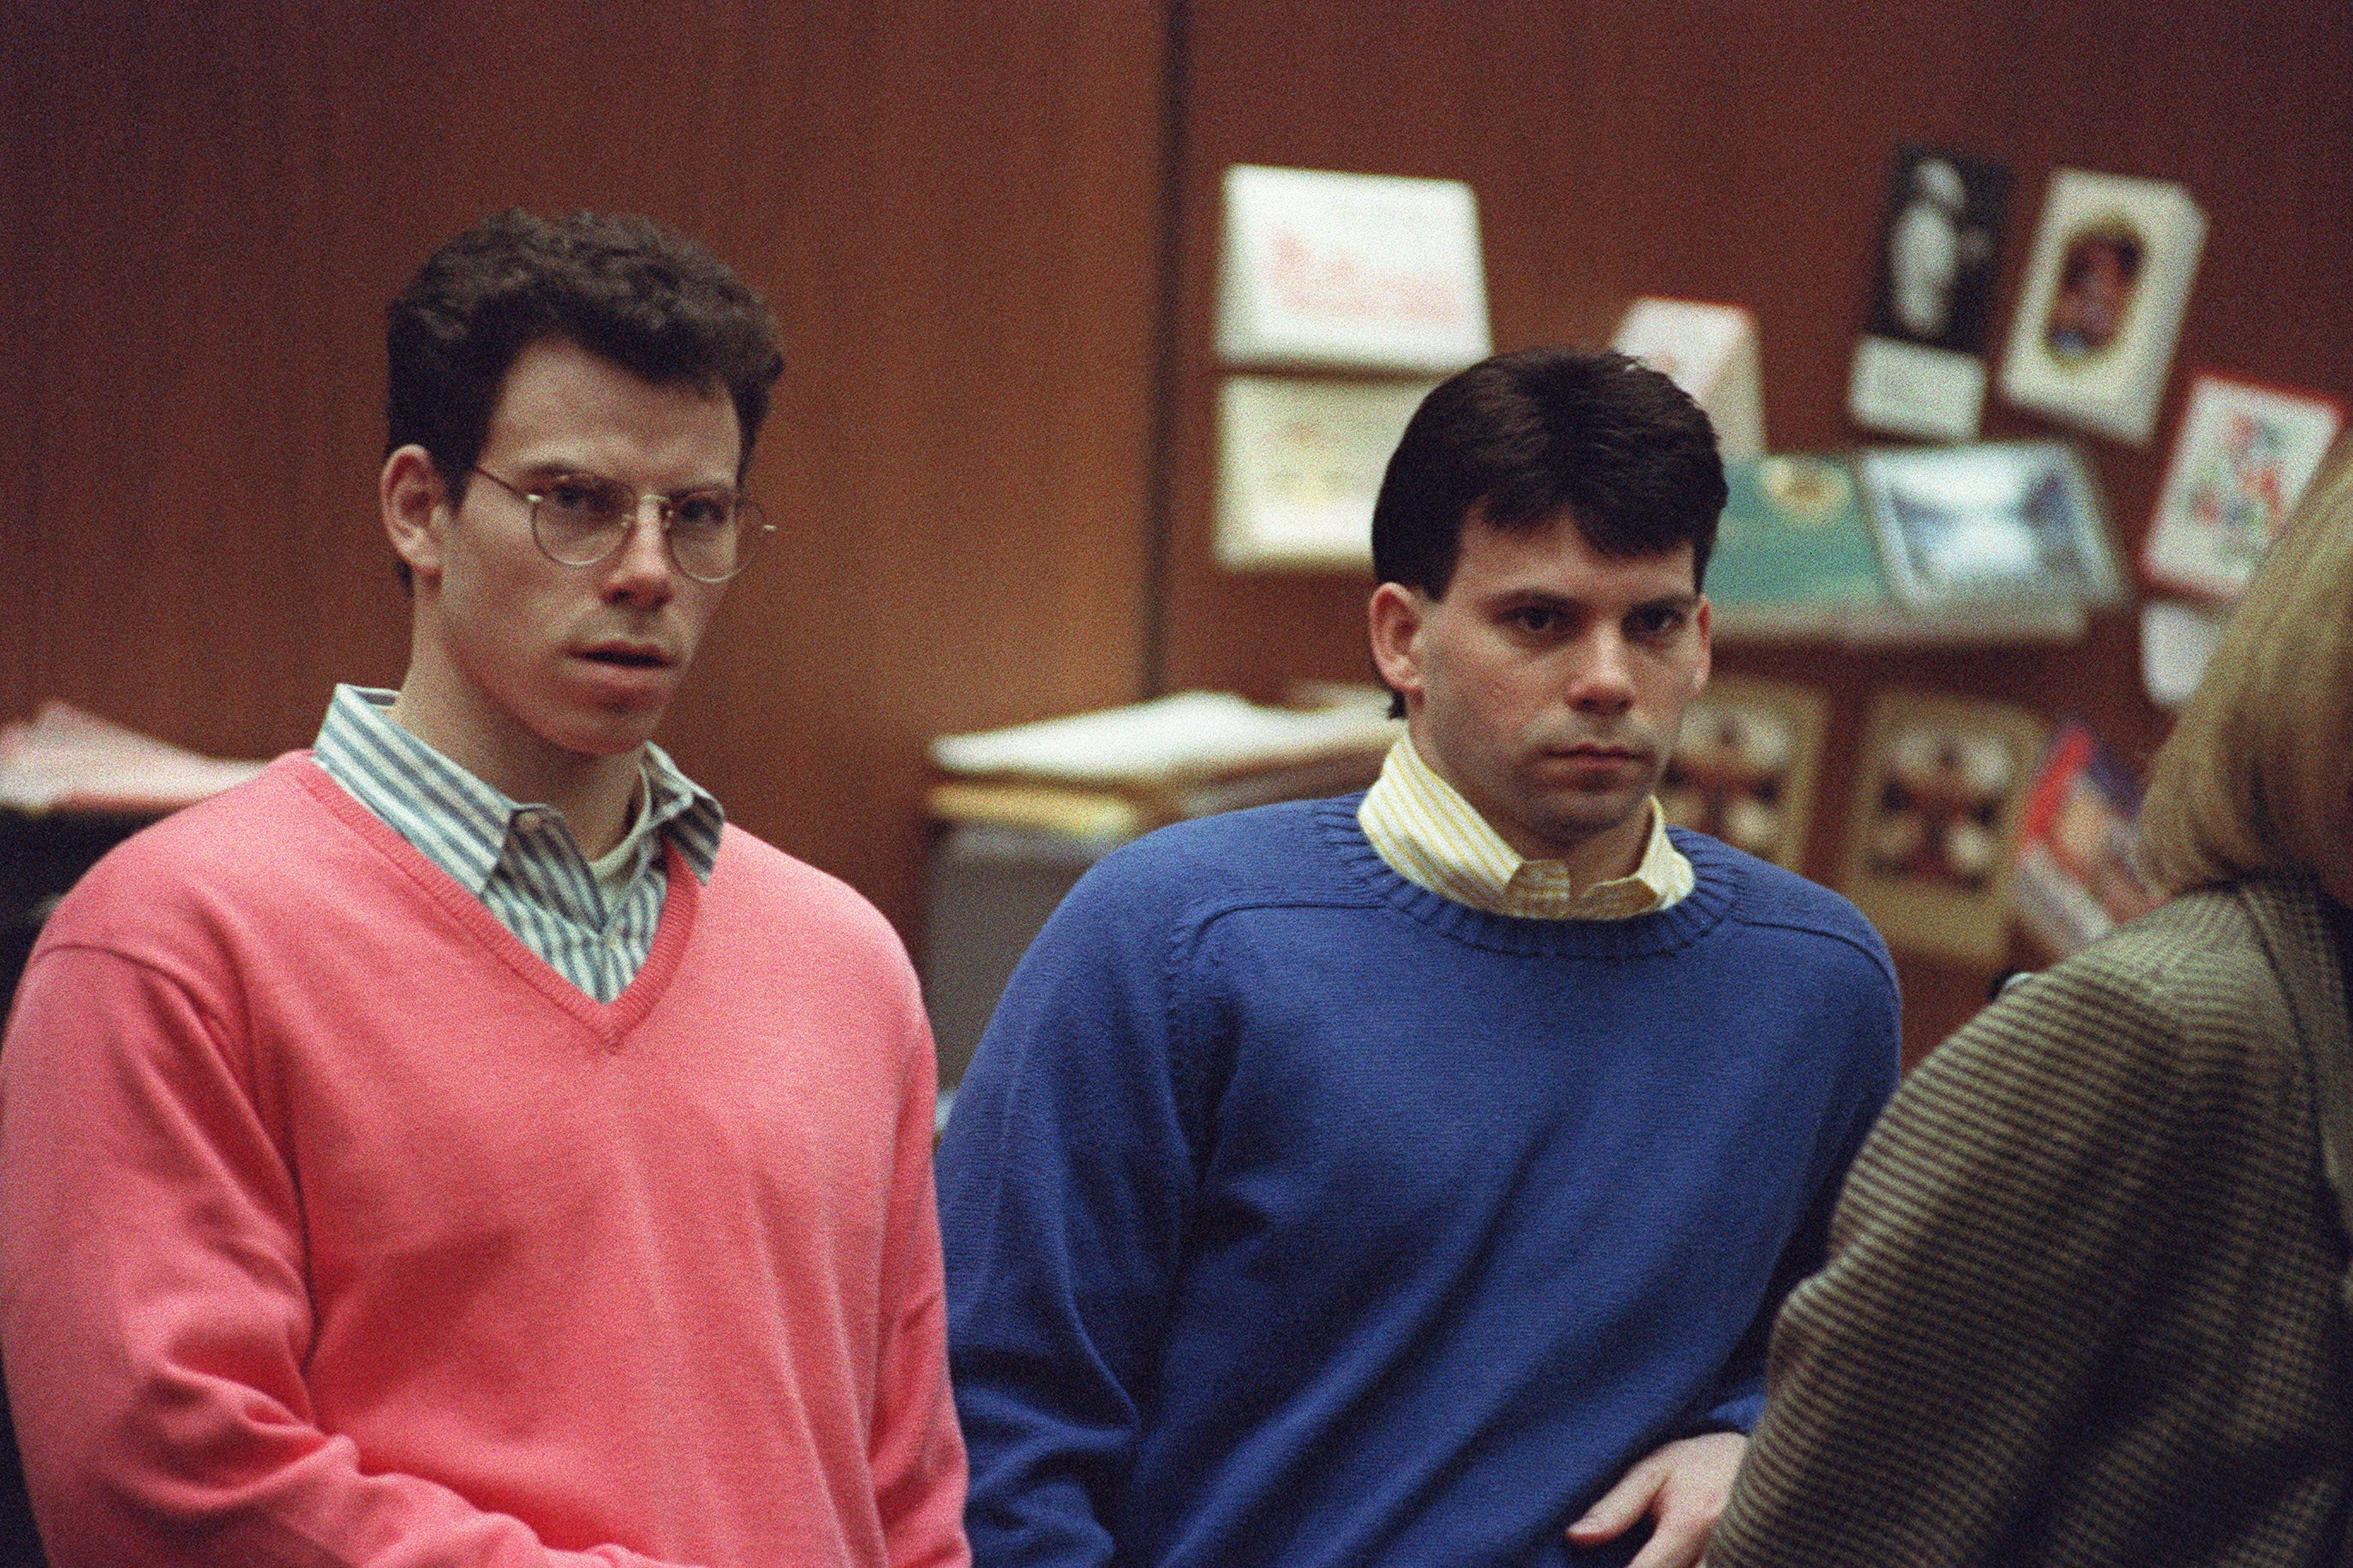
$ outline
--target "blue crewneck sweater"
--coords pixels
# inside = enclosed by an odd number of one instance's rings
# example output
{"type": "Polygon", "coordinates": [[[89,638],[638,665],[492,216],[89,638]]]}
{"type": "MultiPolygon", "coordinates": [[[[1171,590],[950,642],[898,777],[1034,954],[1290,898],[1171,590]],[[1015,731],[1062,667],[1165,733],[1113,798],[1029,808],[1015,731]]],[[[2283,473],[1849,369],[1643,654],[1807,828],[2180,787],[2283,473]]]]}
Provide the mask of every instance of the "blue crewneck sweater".
{"type": "Polygon", "coordinates": [[[1082,879],[1022,961],[966,1076],[938,1158],[956,1394],[972,1460],[971,1532],[978,1568],[1113,1563],[1166,1568],[1611,1563],[1633,1548],[1572,1553],[1560,1532],[1637,1458],[1676,1436],[1752,1425],[1760,1404],[1763,1340],[1782,1293],[1816,1262],[1839,1178],[1896,1076],[1896,987],[1883,944],[1843,899],[1708,838],[1677,831],[1698,885],[1671,908],[1621,922],[1539,921],[1483,914],[1399,879],[1363,837],[1354,796],[1248,811],[1171,827],[1109,856],[1082,879]]]}

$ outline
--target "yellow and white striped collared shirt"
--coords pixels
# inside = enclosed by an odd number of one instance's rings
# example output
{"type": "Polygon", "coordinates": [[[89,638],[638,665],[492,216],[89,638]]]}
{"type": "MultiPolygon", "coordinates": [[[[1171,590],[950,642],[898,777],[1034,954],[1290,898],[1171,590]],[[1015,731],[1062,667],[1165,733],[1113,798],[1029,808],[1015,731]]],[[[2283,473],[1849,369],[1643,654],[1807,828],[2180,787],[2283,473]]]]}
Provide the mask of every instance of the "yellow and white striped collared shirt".
{"type": "Polygon", "coordinates": [[[1398,737],[1359,808],[1358,824],[1382,859],[1401,877],[1444,898],[1487,912],[1520,918],[1556,920],[1621,920],[1666,908],[1691,893],[1696,880],[1691,862],[1669,839],[1656,798],[1650,801],[1651,830],[1641,859],[1631,874],[1576,892],[1564,862],[1525,859],[1511,847],[1460,792],[1419,756],[1409,737],[1398,737]]]}

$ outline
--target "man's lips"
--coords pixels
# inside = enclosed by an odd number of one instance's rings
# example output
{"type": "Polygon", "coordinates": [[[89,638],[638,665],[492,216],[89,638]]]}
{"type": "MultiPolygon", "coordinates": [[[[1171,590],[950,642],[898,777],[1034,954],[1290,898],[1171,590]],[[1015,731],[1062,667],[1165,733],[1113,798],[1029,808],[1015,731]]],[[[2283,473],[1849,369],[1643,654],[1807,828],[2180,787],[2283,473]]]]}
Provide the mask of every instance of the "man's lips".
{"type": "Polygon", "coordinates": [[[1569,744],[1547,746],[1541,749],[1541,754],[1547,758],[1574,763],[1641,763],[1649,761],[1651,753],[1647,749],[1637,746],[1602,742],[1577,742],[1569,744]]]}
{"type": "Polygon", "coordinates": [[[592,661],[624,668],[649,669],[667,668],[676,661],[658,644],[615,640],[593,644],[576,650],[576,657],[592,661]]]}

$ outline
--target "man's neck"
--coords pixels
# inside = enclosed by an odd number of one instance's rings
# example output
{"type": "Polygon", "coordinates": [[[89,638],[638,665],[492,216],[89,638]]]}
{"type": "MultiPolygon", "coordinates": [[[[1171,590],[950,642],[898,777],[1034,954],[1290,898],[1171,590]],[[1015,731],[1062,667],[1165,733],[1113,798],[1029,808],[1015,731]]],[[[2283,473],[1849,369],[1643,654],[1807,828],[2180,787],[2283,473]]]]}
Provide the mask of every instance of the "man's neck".
{"type": "Polygon", "coordinates": [[[1641,868],[1651,832],[1652,805],[1645,801],[1628,819],[1567,847],[1530,842],[1498,826],[1498,834],[1525,860],[1556,862],[1563,867],[1572,891],[1580,895],[1599,885],[1631,876],[1641,868]]]}
{"type": "Polygon", "coordinates": [[[1433,773],[1455,790],[1504,845],[1524,860],[1556,863],[1562,867],[1574,890],[1580,894],[1598,885],[1632,875],[1641,864],[1651,829],[1651,805],[1646,800],[1622,820],[1571,841],[1559,841],[1535,835],[1504,813],[1493,810],[1441,769],[1428,763],[1429,752],[1416,749],[1433,773]]]}
{"type": "Polygon", "coordinates": [[[642,746],[612,757],[566,752],[511,723],[465,723],[444,712],[412,681],[404,684],[389,711],[392,721],[459,766],[515,801],[545,804],[563,816],[583,855],[591,861],[609,851],[624,836],[630,822],[642,774],[642,746]]]}

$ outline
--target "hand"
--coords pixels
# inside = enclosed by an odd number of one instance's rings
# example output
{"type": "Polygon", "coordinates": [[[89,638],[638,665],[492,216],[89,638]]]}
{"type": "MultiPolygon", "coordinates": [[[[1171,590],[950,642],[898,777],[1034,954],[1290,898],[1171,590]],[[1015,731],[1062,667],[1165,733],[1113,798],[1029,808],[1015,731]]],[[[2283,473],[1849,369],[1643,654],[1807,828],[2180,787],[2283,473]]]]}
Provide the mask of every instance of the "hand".
{"type": "Polygon", "coordinates": [[[1725,1505],[1747,1441],[1738,1433],[1720,1432],[1669,1442],[1634,1465],[1567,1533],[1571,1544],[1587,1548],[1617,1538],[1646,1514],[1655,1520],[1652,1536],[1627,1568],[1691,1568],[1701,1562],[1711,1531],[1725,1505]]]}

